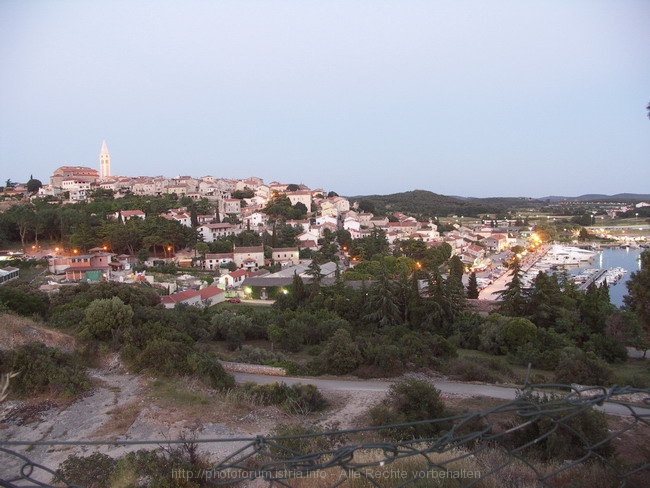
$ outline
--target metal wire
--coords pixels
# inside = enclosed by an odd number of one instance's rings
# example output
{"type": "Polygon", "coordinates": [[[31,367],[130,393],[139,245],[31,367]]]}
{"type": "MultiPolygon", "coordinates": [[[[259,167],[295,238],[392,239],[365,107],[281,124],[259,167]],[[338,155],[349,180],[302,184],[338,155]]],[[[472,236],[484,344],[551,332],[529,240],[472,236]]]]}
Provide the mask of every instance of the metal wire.
{"type": "MultiPolygon", "coordinates": [[[[500,477],[510,470],[528,471],[529,486],[558,486],[554,483],[565,471],[582,467],[597,466],[612,479],[613,486],[646,486],[650,477],[650,456],[635,465],[601,453],[602,449],[623,434],[650,427],[650,390],[616,386],[579,388],[567,385],[530,384],[523,387],[516,399],[479,412],[417,422],[288,436],[260,436],[252,438],[208,439],[192,439],[199,446],[208,444],[239,445],[209,469],[177,470],[169,476],[186,481],[193,480],[203,486],[246,486],[254,480],[269,486],[291,486],[307,479],[301,486],[341,486],[347,484],[358,486],[474,486],[493,478],[496,487],[504,483],[500,477]],[[624,408],[626,425],[595,441],[590,440],[584,432],[572,426],[576,418],[606,404],[624,408]],[[536,449],[561,431],[580,445],[582,454],[578,459],[566,460],[559,464],[535,461],[536,449]],[[440,435],[396,442],[374,441],[350,444],[349,439],[382,438],[382,433],[435,424],[446,427],[440,435]],[[513,437],[541,424],[538,435],[516,445],[511,444],[513,437]],[[504,419],[504,414],[518,420],[505,430],[498,419],[504,419]],[[634,404],[626,398],[633,394],[641,394],[642,401],[634,404]],[[540,401],[540,392],[548,392],[549,396],[540,401]],[[447,479],[456,484],[441,484],[447,479]]],[[[57,473],[56,468],[43,466],[31,461],[26,453],[10,449],[44,446],[145,446],[178,445],[188,443],[187,438],[175,440],[164,439],[114,442],[8,441],[0,443],[0,487],[55,486],[77,487],[57,473]],[[5,472],[8,466],[13,466],[11,473],[5,472]]],[[[509,486],[524,486],[518,480],[509,486]]],[[[650,445],[638,447],[650,451],[650,445]]]]}

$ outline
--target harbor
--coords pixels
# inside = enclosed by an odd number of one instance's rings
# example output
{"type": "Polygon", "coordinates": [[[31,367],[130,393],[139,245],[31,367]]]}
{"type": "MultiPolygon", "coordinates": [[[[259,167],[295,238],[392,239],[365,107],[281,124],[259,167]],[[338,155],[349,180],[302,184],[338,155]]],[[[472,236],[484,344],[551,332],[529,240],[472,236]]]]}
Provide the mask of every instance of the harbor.
{"type": "MultiPolygon", "coordinates": [[[[633,272],[638,270],[640,266],[639,256],[643,249],[630,247],[605,247],[596,250],[592,250],[569,246],[551,245],[540,249],[523,257],[521,261],[522,276],[521,280],[524,287],[531,287],[538,272],[551,273],[567,272],[581,290],[585,290],[593,283],[600,287],[604,281],[608,284],[611,303],[619,307],[623,305],[623,298],[627,292],[625,284],[633,272]]],[[[480,291],[479,300],[498,300],[500,292],[505,288],[512,277],[508,271],[480,291]]]]}

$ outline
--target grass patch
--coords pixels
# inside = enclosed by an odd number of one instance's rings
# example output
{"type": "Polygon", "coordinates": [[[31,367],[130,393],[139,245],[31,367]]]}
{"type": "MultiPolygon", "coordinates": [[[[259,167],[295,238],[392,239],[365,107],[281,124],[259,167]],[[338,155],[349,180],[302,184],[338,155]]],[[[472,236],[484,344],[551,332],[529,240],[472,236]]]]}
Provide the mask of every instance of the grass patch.
{"type": "MultiPolygon", "coordinates": [[[[469,370],[468,375],[475,371],[475,378],[493,378],[491,379],[464,379],[461,381],[480,381],[518,385],[522,385],[525,381],[528,374],[528,368],[526,367],[510,363],[506,356],[497,356],[480,351],[463,349],[458,349],[458,359],[469,370]]],[[[531,368],[529,378],[529,382],[534,383],[547,383],[552,381],[553,376],[553,372],[546,371],[541,369],[531,368]]],[[[447,374],[453,374],[449,372],[443,371],[447,374]]],[[[464,372],[461,367],[460,373],[464,372]]]]}
{"type": "Polygon", "coordinates": [[[177,407],[188,407],[209,405],[213,400],[209,394],[195,387],[186,379],[156,379],[152,382],[151,389],[152,387],[151,396],[166,406],[177,407]]]}
{"type": "Polygon", "coordinates": [[[130,403],[115,407],[107,412],[110,416],[109,420],[100,426],[96,433],[99,436],[118,436],[126,433],[140,413],[140,407],[135,403],[130,403]]]}
{"type": "Polygon", "coordinates": [[[625,363],[619,364],[610,364],[609,367],[613,370],[614,374],[613,382],[618,385],[623,386],[630,386],[636,388],[650,388],[650,359],[639,359],[629,358],[625,363]]]}

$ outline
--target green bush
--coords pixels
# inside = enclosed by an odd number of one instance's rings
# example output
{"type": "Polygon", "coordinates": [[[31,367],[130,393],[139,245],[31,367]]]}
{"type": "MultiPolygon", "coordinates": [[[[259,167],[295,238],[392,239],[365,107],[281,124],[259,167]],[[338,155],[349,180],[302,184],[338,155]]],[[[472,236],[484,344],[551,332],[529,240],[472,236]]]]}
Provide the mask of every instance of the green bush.
{"type": "Polygon", "coordinates": [[[272,362],[281,361],[285,360],[285,356],[281,354],[265,349],[244,345],[238,352],[235,358],[236,362],[248,364],[267,365],[272,362]]]}
{"type": "Polygon", "coordinates": [[[609,458],[615,454],[614,446],[610,443],[606,414],[592,409],[572,412],[567,410],[568,404],[558,396],[537,395],[530,398],[531,410],[535,415],[532,419],[528,414],[513,422],[511,427],[515,427],[525,424],[529,424],[515,429],[511,433],[501,439],[507,449],[520,448],[525,445],[531,445],[523,452],[539,458],[544,461],[558,460],[562,461],[580,459],[591,451],[596,454],[592,459],[609,458]],[[563,408],[559,409],[554,403],[559,401],[563,408]]]}
{"type": "Polygon", "coordinates": [[[72,484],[89,488],[108,488],[111,486],[110,477],[116,467],[117,461],[107,455],[99,453],[95,453],[85,457],[80,457],[76,455],[71,455],[63,461],[56,472],[56,477],[52,480],[55,482],[61,481],[61,477],[68,484],[72,484]]]}
{"type": "Polygon", "coordinates": [[[585,351],[592,352],[604,360],[609,363],[622,363],[626,361],[628,357],[627,349],[622,343],[610,337],[600,334],[592,334],[589,340],[582,347],[585,351]]]}
{"type": "Polygon", "coordinates": [[[496,383],[501,380],[497,374],[484,364],[481,364],[468,358],[451,359],[444,370],[445,372],[450,378],[462,381],[476,381],[492,383],[496,383]]]}
{"type": "Polygon", "coordinates": [[[600,360],[593,352],[585,352],[576,348],[567,348],[562,351],[558,365],[555,371],[555,382],[568,384],[575,383],[582,385],[601,385],[606,386],[611,380],[613,373],[602,360],[600,360]]]}
{"type": "Polygon", "coordinates": [[[79,358],[54,348],[48,347],[41,343],[32,342],[18,347],[9,351],[0,351],[0,372],[7,373],[11,371],[20,373],[11,381],[11,391],[17,395],[22,396],[45,392],[56,395],[74,396],[90,388],[90,381],[79,358]]]}
{"type": "Polygon", "coordinates": [[[450,358],[456,357],[457,353],[454,345],[439,335],[433,335],[427,332],[418,333],[408,332],[399,340],[398,345],[400,353],[400,357],[403,363],[413,363],[417,366],[422,367],[437,367],[444,361],[450,358]]]}
{"type": "Polygon", "coordinates": [[[0,304],[7,310],[23,316],[27,316],[38,315],[44,318],[47,314],[48,308],[47,297],[42,294],[30,291],[28,292],[9,285],[0,286],[0,304]]]}
{"type": "Polygon", "coordinates": [[[319,369],[321,374],[326,374],[343,375],[352,372],[361,364],[362,358],[360,350],[348,331],[345,329],[338,329],[326,344],[318,358],[319,369]]]}
{"type": "Polygon", "coordinates": [[[259,402],[264,405],[278,405],[288,412],[296,414],[305,414],[322,410],[327,407],[328,403],[315,385],[294,384],[290,386],[283,382],[279,383],[275,382],[267,385],[248,384],[244,385],[245,390],[254,400],[259,402]]]}
{"type": "Polygon", "coordinates": [[[204,353],[198,352],[191,346],[185,343],[171,341],[164,339],[152,339],[142,351],[127,346],[123,350],[123,359],[129,362],[136,371],[148,370],[165,377],[185,376],[196,375],[206,384],[211,387],[219,390],[233,388],[235,379],[228,373],[223,368],[216,360],[204,353]]]}
{"type": "MultiPolygon", "coordinates": [[[[412,378],[407,378],[391,385],[384,401],[370,410],[371,425],[378,426],[407,423],[438,419],[447,415],[447,410],[444,403],[440,397],[440,390],[425,381],[412,378]]],[[[413,425],[391,427],[380,431],[384,437],[398,441],[433,437],[450,427],[449,422],[427,422],[413,425]]]]}

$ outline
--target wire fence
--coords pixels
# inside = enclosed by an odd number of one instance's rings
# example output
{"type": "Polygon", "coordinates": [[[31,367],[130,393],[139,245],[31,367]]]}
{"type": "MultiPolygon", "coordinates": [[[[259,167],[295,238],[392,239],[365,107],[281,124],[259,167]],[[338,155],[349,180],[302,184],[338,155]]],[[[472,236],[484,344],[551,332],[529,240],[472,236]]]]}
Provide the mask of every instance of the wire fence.
{"type": "MultiPolygon", "coordinates": [[[[156,449],[164,453],[182,447],[195,450],[217,442],[231,453],[208,466],[187,464],[169,468],[167,486],[402,487],[472,487],[510,487],[609,486],[650,487],[650,390],[627,387],[578,387],[566,385],[525,385],[515,399],[479,412],[423,421],[346,430],[332,430],[310,434],[227,439],[191,439],[100,442],[14,441],[0,442],[0,487],[53,486],[82,487],[63,477],[56,467],[40,465],[30,460],[28,452],[38,446],[75,448],[82,447],[88,452],[94,448],[113,446],[156,449]],[[398,441],[400,434],[422,426],[435,427],[438,435],[398,441]],[[615,415],[606,419],[602,410],[615,415]]],[[[104,479],[92,486],[109,486],[104,479]]]]}

